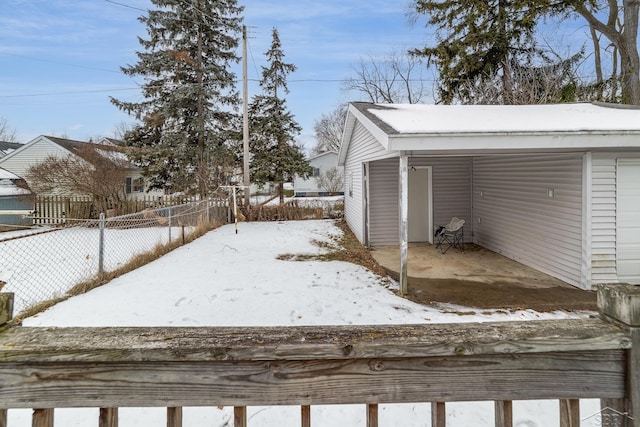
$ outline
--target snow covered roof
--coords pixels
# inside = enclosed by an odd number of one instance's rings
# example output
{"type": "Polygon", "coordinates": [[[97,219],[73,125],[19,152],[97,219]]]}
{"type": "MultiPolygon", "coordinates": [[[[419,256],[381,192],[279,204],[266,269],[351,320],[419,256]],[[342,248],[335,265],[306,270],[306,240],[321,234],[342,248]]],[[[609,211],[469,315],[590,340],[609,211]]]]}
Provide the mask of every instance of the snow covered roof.
{"type": "Polygon", "coordinates": [[[438,105],[416,104],[376,104],[359,102],[350,104],[340,153],[339,164],[344,164],[348,148],[357,122],[361,124],[390,155],[402,151],[419,151],[424,154],[443,155],[458,153],[478,154],[488,152],[510,153],[524,151],[561,151],[606,148],[640,148],[640,107],[614,104],[588,103],[533,105],[438,105]]]}
{"type": "Polygon", "coordinates": [[[29,190],[18,187],[15,183],[15,181],[20,180],[20,177],[4,169],[0,168],[0,196],[8,196],[23,195],[30,194],[29,190]]]}
{"type": "Polygon", "coordinates": [[[608,104],[577,103],[573,104],[527,105],[425,105],[421,104],[397,105],[373,105],[365,109],[399,133],[423,134],[444,133],[453,133],[546,132],[640,130],[640,108],[622,108],[608,104]]]}
{"type": "Polygon", "coordinates": [[[0,180],[16,180],[20,179],[18,176],[4,169],[0,168],[0,180]]]}

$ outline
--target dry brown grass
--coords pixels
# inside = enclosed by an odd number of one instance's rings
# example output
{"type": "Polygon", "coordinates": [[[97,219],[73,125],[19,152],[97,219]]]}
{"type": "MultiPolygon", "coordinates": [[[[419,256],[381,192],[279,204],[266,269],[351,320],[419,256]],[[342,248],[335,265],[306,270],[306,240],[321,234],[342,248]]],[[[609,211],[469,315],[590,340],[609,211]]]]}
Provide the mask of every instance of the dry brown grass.
{"type": "Polygon", "coordinates": [[[342,234],[331,242],[321,241],[316,240],[312,241],[315,245],[327,250],[326,253],[317,255],[299,254],[290,254],[288,253],[279,255],[277,259],[292,261],[318,260],[323,261],[343,261],[363,266],[379,276],[386,277],[387,273],[375,260],[370,253],[358,240],[348,226],[345,220],[336,220],[335,224],[342,230],[342,234]]]}

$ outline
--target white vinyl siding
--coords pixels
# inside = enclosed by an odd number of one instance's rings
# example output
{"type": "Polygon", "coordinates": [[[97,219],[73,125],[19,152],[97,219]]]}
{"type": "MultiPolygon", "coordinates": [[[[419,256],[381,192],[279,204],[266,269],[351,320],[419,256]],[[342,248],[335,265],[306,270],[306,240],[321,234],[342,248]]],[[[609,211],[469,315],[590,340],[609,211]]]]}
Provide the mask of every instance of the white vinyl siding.
{"type": "MultiPolygon", "coordinates": [[[[419,158],[411,157],[408,163],[413,166],[432,166],[432,179],[434,226],[447,224],[454,215],[465,220],[465,239],[470,242],[472,229],[471,216],[471,159],[463,157],[437,158],[419,158]]],[[[399,162],[397,158],[370,163],[370,245],[375,246],[399,245],[399,211],[398,188],[399,162]]],[[[412,222],[412,217],[407,219],[412,222]]]]}
{"type": "Polygon", "coordinates": [[[410,164],[414,166],[432,166],[433,215],[434,229],[439,225],[445,226],[454,216],[465,220],[464,231],[464,241],[471,241],[473,225],[471,219],[472,212],[471,207],[471,158],[465,157],[435,157],[431,158],[411,157],[410,164]]]}
{"type": "Polygon", "coordinates": [[[360,242],[364,242],[363,205],[363,172],[362,174],[363,163],[374,160],[392,157],[397,157],[397,153],[388,153],[380,143],[376,141],[372,134],[367,131],[361,123],[356,122],[347,153],[344,172],[345,180],[345,220],[360,242]]]}
{"type": "Polygon", "coordinates": [[[370,163],[369,170],[369,191],[370,195],[369,206],[370,223],[369,240],[371,246],[387,246],[399,244],[399,158],[378,161],[370,163]]]}
{"type": "MultiPolygon", "coordinates": [[[[337,167],[338,163],[338,154],[334,152],[328,152],[310,159],[309,162],[310,166],[314,168],[314,173],[307,180],[297,175],[294,179],[294,189],[296,194],[303,193],[315,193],[324,192],[327,190],[320,188],[317,184],[317,178],[333,167],[337,167]]],[[[342,187],[339,191],[340,192],[344,191],[342,187]]],[[[340,172],[342,175],[342,168],[340,168],[340,172]]]]}
{"type": "Polygon", "coordinates": [[[20,177],[24,178],[29,167],[43,161],[49,156],[54,156],[59,157],[69,155],[69,152],[41,137],[19,151],[16,151],[7,156],[0,159],[0,167],[11,172],[20,177]]]}
{"type": "Polygon", "coordinates": [[[476,157],[473,162],[473,174],[474,241],[482,246],[576,286],[580,286],[582,250],[582,154],[558,154],[556,155],[500,156],[476,157]],[[549,197],[548,191],[553,190],[553,197],[549,197]]]}
{"type": "Polygon", "coordinates": [[[616,258],[616,173],[617,155],[610,153],[596,153],[592,154],[592,267],[592,284],[605,283],[617,283],[616,258]]]}
{"type": "Polygon", "coordinates": [[[616,248],[617,268],[618,280],[625,283],[640,284],[640,165],[640,160],[619,159],[617,167],[617,240],[616,248]]]}

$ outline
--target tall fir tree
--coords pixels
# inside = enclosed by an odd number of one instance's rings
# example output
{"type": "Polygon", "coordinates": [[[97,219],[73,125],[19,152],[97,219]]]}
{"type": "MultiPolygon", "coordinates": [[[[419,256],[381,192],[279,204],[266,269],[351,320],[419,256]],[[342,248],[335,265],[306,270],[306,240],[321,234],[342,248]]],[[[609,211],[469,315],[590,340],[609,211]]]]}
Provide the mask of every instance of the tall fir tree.
{"type": "Polygon", "coordinates": [[[513,82],[511,78],[511,65],[521,57],[530,57],[535,51],[534,33],[538,18],[551,9],[550,2],[534,0],[413,0],[415,13],[427,15],[428,24],[436,28],[437,42],[435,46],[412,50],[413,54],[426,57],[430,64],[434,64],[439,74],[439,95],[442,102],[468,101],[469,94],[464,91],[470,82],[477,85],[480,80],[493,80],[497,74],[502,78],[502,102],[506,104],[512,103],[513,82]]]}
{"type": "Polygon", "coordinates": [[[312,170],[301,149],[294,141],[301,130],[292,113],[287,110],[285,95],[289,93],[286,76],[296,70],[295,65],[284,62],[284,56],[277,28],[272,30],[272,43],[270,49],[265,53],[269,66],[262,68],[262,77],[260,83],[262,93],[253,97],[249,110],[250,124],[250,145],[252,157],[250,167],[252,182],[259,184],[270,182],[278,184],[280,203],[284,203],[284,182],[291,179],[296,175],[306,178],[311,174],[312,170]]]}
{"type": "Polygon", "coordinates": [[[111,98],[113,105],[138,119],[138,124],[125,135],[126,144],[137,148],[131,151],[132,160],[141,166],[152,187],[196,193],[204,197],[224,181],[233,158],[229,142],[233,135],[237,135],[239,95],[235,85],[236,77],[229,67],[239,61],[236,51],[239,44],[243,8],[238,6],[236,0],[150,0],[156,9],[138,19],[147,26],[148,38],[138,37],[143,50],[137,53],[138,63],[121,68],[126,75],[143,77],[142,92],[144,100],[140,102],[129,102],[111,98]]]}

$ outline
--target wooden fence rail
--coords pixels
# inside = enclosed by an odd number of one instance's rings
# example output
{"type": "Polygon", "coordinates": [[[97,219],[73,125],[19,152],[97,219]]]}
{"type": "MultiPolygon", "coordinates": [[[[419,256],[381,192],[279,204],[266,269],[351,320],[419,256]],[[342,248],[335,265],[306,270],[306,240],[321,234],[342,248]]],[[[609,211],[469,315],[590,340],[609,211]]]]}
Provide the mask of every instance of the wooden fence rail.
{"type": "MultiPolygon", "coordinates": [[[[47,225],[64,223],[70,219],[97,219],[103,209],[88,196],[36,196],[34,203],[33,224],[47,225]]],[[[124,215],[142,211],[146,209],[155,209],[197,201],[198,197],[170,196],[145,196],[138,198],[112,203],[107,206],[108,216],[124,215]]]]}
{"type": "Polygon", "coordinates": [[[614,425],[640,427],[640,289],[627,285],[604,285],[598,291],[602,318],[572,320],[430,325],[215,328],[32,328],[13,326],[0,333],[0,425],[5,425],[7,408],[34,408],[33,427],[53,426],[54,408],[75,407],[100,407],[99,426],[117,427],[119,407],[167,407],[167,426],[182,426],[182,406],[234,406],[235,426],[247,426],[246,406],[301,405],[302,426],[311,426],[311,405],[344,404],[367,404],[367,427],[378,426],[378,405],[384,403],[432,402],[432,426],[445,427],[446,401],[495,401],[496,426],[512,426],[512,400],[560,399],[561,427],[578,427],[580,418],[578,398],[600,398],[603,410],[623,415],[614,425]]]}

